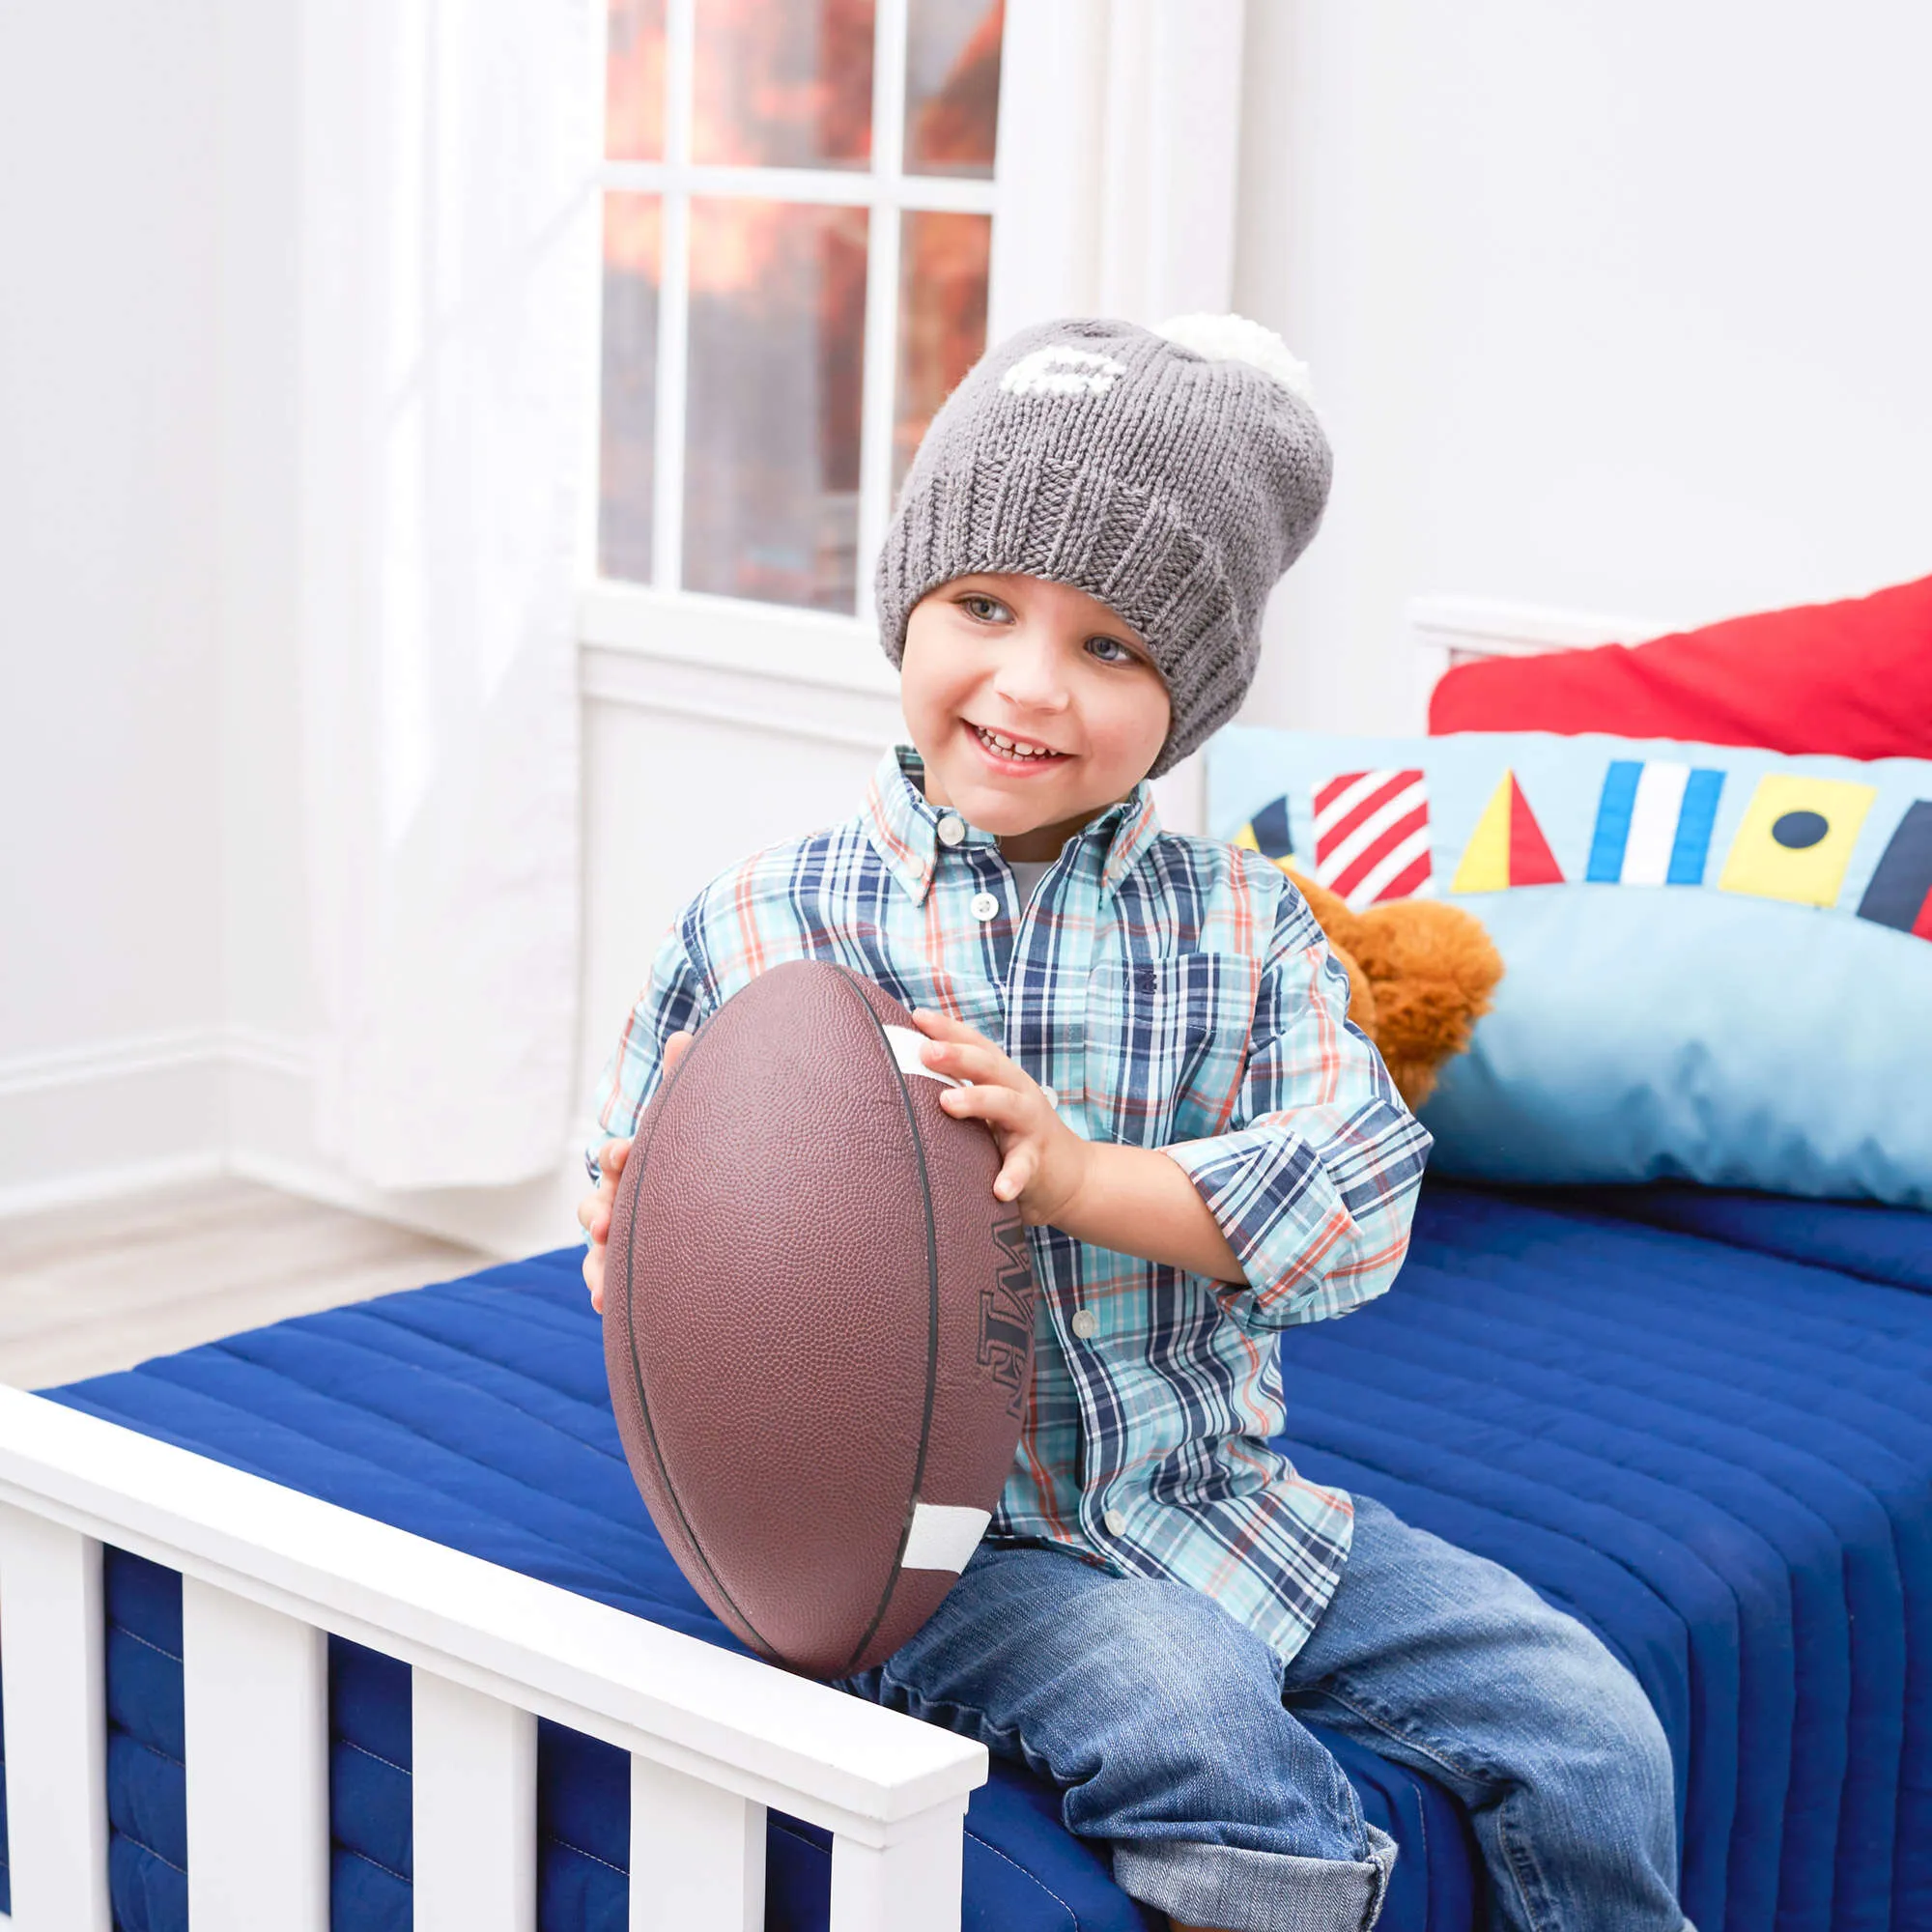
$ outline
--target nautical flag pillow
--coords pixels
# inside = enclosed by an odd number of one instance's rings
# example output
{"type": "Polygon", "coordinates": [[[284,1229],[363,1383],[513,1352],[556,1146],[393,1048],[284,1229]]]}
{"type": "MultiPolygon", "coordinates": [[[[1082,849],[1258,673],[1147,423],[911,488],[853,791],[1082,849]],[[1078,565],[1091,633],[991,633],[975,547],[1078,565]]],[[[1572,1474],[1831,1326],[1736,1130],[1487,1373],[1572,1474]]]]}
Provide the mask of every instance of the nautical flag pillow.
{"type": "Polygon", "coordinates": [[[1422,1118],[1435,1135],[1437,1171],[1510,1181],[1596,1182],[1675,1177],[1803,1195],[1865,1197],[1932,1210],[1932,762],[1788,756],[1733,747],[1532,733],[1373,741],[1230,726],[1208,747],[1209,831],[1319,877],[1357,908],[1407,895],[1443,895],[1480,917],[1504,956],[1508,972],[1467,1055],[1451,1062],[1422,1118]]]}

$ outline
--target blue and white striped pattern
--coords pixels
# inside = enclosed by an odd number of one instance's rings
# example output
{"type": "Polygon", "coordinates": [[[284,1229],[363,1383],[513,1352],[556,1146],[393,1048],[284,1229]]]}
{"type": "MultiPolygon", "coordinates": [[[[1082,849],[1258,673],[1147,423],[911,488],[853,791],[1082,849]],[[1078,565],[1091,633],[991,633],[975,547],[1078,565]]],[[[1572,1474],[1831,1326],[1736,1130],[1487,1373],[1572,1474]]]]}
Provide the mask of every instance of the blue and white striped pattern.
{"type": "Polygon", "coordinates": [[[1702,885],[1724,772],[1657,759],[1612,761],[1604,781],[1586,870],[1587,882],[1634,885],[1702,885]]]}
{"type": "Polygon", "coordinates": [[[990,1533],[1060,1543],[1120,1573],[1167,1577],[1209,1592],[1287,1657],[1298,1648],[1335,1587],[1350,1541],[1350,1499],[1304,1481],[1267,1440],[1286,1419],[1276,1348],[1282,1327],[1347,1312],[1387,1289],[1402,1260],[1429,1137],[1402,1105],[1375,1050],[1345,1018],[1349,984],[1298,893],[1260,853],[1160,830],[1146,783],[1073,838],[1025,907],[994,836],[969,826],[956,845],[940,843],[917,752],[902,746],[883,758],[860,813],[831,829],[758,853],[707,885],[671,926],[602,1083],[599,1140],[630,1133],[660,1079],[663,1043],[781,959],[827,957],[868,977],[903,1003],[946,1011],[980,1029],[1057,1098],[1064,1119],[1085,1137],[1162,1149],[1191,1176],[1247,1273],[1239,1288],[1086,1244],[1045,1226],[1030,1230],[1039,1298],[1034,1386],[1018,1456],[990,1533]],[[981,893],[1000,906],[987,921],[971,911],[981,893]]]}

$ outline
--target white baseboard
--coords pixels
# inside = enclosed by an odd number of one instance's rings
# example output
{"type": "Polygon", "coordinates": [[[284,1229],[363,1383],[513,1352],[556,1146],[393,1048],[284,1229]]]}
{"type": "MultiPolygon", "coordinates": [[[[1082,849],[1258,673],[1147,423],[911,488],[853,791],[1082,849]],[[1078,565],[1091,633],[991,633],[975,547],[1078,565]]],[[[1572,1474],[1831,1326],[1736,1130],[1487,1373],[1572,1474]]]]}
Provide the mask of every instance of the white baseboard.
{"type": "Polygon", "coordinates": [[[0,1214],[13,1215],[57,1209],[146,1185],[164,1186],[220,1172],[225,1150],[224,1039],[221,1028],[211,1026],[152,1032],[0,1060],[0,1214]]]}
{"type": "Polygon", "coordinates": [[[234,1024],[224,1029],[223,1043],[231,1065],[266,1073],[307,1082],[313,1077],[315,1055],[309,1043],[299,1038],[242,1024],[234,1024]]]}
{"type": "Polygon", "coordinates": [[[580,1236],[574,1205],[587,1189],[581,1159],[575,1152],[561,1156],[554,1176],[508,1187],[402,1191],[374,1188],[323,1164],[292,1160],[240,1147],[229,1157],[226,1171],[268,1186],[477,1249],[500,1261],[571,1245],[580,1236]]]}
{"type": "Polygon", "coordinates": [[[162,1030],[16,1056],[0,1061],[0,1105],[19,1096],[175,1071],[199,1066],[222,1048],[224,1031],[216,1026],[162,1030]]]}
{"type": "Polygon", "coordinates": [[[313,1053],[306,1040],[247,1026],[212,1026],[126,1037],[0,1061],[0,1219],[233,1175],[509,1258],[565,1245],[578,1238],[575,1205],[586,1187],[579,1152],[560,1149],[555,1173],[517,1186],[399,1192],[375,1188],[338,1171],[313,1140],[313,1053]]]}
{"type": "Polygon", "coordinates": [[[82,1207],[116,1198],[202,1182],[218,1177],[226,1171],[223,1154],[218,1150],[118,1165],[93,1166],[66,1175],[0,1185],[0,1220],[82,1207]]]}

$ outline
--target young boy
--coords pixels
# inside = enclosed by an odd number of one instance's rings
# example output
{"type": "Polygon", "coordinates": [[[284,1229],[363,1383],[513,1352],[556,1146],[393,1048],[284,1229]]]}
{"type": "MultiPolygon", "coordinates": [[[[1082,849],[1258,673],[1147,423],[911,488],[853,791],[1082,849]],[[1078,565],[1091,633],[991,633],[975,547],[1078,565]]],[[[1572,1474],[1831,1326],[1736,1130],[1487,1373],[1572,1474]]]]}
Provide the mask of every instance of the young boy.
{"type": "Polygon", "coordinates": [[[1110,1843],[1116,1882],[1186,1932],[1325,1932],[1374,1923],[1396,1853],[1300,1717],[1313,1717],[1446,1783],[1470,1809],[1487,1863],[1495,1924],[1543,1932],[1678,1932],[1671,1762],[1642,1690],[1596,1639],[1504,1570],[1406,1525],[1375,1501],[1315,1487],[1267,1443],[1285,1420],[1277,1350],[1284,1327],[1348,1312],[1387,1288],[1401,1264],[1428,1142],[1346,1011],[1348,985],[1297,892],[1260,855],[1158,828],[1148,785],[1236,712],[1253,676],[1266,594],[1312,536],[1326,497],[1330,453],[1279,338],[1236,318],[1191,318],[1156,333],[1121,322],[1065,321],[1027,330],[986,355],[936,416],[911,470],[878,566],[877,604],[912,742],[886,754],[854,819],[753,856],[702,891],[668,933],[611,1067],[583,1220],[597,1302],[612,1191],[639,1113],[705,1013],[782,958],[830,956],[869,977],[916,1011],[928,1065],[965,1081],[943,1103],[990,1126],[1004,1156],[995,1188],[1029,1223],[1038,1293],[1035,1381],[1018,1457],[986,1537],[932,1620],[890,1660],[843,1688],[973,1736],[1056,1782],[1069,1830],[1110,1843]]]}

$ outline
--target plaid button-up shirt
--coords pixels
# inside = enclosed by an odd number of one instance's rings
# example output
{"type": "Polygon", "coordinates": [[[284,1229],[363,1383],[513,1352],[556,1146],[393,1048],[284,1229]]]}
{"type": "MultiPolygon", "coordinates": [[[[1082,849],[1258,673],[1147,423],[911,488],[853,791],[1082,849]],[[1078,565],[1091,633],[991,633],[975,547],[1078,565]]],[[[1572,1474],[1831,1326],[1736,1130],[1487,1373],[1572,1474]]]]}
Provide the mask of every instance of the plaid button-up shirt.
{"type": "Polygon", "coordinates": [[[661,1077],[663,1046],[776,962],[810,956],[838,961],[913,1006],[947,1011],[981,1031],[1056,1097],[1061,1118],[1083,1137],[1162,1150],[1189,1174],[1248,1277],[1233,1285],[1093,1245],[1042,1225],[1030,1230],[1037,1296],[1034,1383],[1019,1450],[988,1534],[1059,1544],[1116,1572],[1168,1577],[1208,1592],[1287,1658],[1304,1641],[1340,1579],[1353,1519],[1349,1497],[1304,1481],[1268,1440],[1286,1419],[1277,1350],[1282,1328],[1350,1311],[1388,1287],[1402,1260],[1430,1137],[1404,1107],[1372,1045],[1345,1018],[1348,983],[1298,892],[1259,853],[1160,830],[1146,782],[1070,839],[1026,906],[995,838],[923,799],[919,753],[905,746],[886,754],[854,818],[754,855],[703,888],[668,933],[604,1079],[590,1172],[605,1139],[630,1135],[661,1077]]]}

